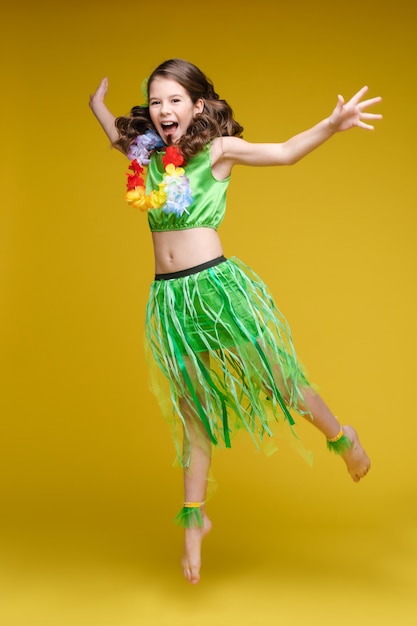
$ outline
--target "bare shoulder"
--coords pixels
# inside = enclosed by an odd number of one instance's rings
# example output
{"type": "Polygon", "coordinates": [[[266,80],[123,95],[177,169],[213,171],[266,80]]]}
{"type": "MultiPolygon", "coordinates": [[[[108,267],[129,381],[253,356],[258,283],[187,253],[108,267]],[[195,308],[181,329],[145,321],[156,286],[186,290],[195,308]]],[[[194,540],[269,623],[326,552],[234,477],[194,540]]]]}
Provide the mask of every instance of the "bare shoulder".
{"type": "Polygon", "coordinates": [[[213,164],[219,160],[229,159],[233,157],[234,154],[238,154],[243,148],[243,144],[247,143],[242,139],[238,137],[228,136],[217,137],[217,138],[213,140],[211,148],[212,163],[213,164]]]}
{"type": "Polygon", "coordinates": [[[214,177],[220,180],[227,178],[230,174],[233,166],[240,162],[239,156],[246,150],[244,144],[248,144],[242,139],[237,137],[227,136],[222,136],[214,139],[211,145],[211,156],[212,170],[214,177]]]}
{"type": "Polygon", "coordinates": [[[252,143],[238,137],[227,136],[214,139],[212,146],[212,163],[214,168],[218,163],[222,163],[229,169],[229,173],[234,165],[264,166],[271,165],[280,165],[284,163],[282,144],[272,143],[252,143]]]}
{"type": "Polygon", "coordinates": [[[213,176],[218,180],[223,180],[230,175],[233,164],[225,158],[225,145],[227,145],[229,139],[234,139],[230,137],[217,137],[212,142],[210,148],[211,167],[213,176]]]}

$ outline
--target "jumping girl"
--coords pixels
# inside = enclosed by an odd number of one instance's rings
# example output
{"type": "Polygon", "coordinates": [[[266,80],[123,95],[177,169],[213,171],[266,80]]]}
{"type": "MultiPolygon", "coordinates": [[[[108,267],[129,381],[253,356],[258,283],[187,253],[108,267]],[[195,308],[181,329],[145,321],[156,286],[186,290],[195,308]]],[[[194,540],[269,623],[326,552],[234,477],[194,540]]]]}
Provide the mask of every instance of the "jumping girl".
{"type": "Polygon", "coordinates": [[[146,103],[133,108],[128,116],[115,118],[104,103],[108,84],[105,77],[90,100],[90,106],[112,144],[130,158],[126,198],[129,204],[147,213],[154,249],[156,274],[150,290],[146,320],[147,343],[155,361],[154,386],[163,409],[169,404],[168,414],[178,455],[184,470],[185,504],[176,519],[185,529],[185,543],[182,564],[186,579],[193,584],[199,582],[202,540],[212,527],[204,506],[212,445],[230,447],[232,434],[238,429],[247,429],[257,446],[271,439],[277,421],[292,429],[294,412],[303,416],[322,432],[329,448],[342,457],[353,480],[358,482],[369,470],[370,462],[353,427],[340,425],[321,397],[313,390],[295,353],[288,324],[277,308],[266,286],[252,270],[236,258],[225,259],[217,230],[225,214],[227,188],[234,165],[267,166],[294,164],[339,132],[353,128],[374,129],[368,122],[383,117],[366,111],[370,106],[380,102],[381,98],[363,99],[368,87],[363,87],[346,103],[340,94],[332,114],[314,126],[282,143],[254,144],[241,139],[243,129],[234,119],[230,106],[216,94],[212,84],[197,67],[183,60],[173,59],[163,63],[154,70],[146,84],[146,103]],[[159,373],[168,384],[166,395],[161,393],[159,373]]]}

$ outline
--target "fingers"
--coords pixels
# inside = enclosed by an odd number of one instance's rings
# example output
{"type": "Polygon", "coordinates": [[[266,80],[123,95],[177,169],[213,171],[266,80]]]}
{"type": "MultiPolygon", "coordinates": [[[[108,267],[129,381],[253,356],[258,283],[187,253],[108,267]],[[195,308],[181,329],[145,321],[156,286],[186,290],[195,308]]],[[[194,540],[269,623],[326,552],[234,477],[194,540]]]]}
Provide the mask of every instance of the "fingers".
{"type": "Polygon", "coordinates": [[[368,130],[374,130],[373,126],[363,120],[379,120],[383,118],[381,114],[363,112],[365,109],[381,102],[382,98],[378,96],[361,101],[368,90],[368,86],[364,86],[346,103],[341,95],[338,95],[337,105],[329,119],[332,126],[339,131],[346,130],[355,126],[368,130]]]}
{"type": "Polygon", "coordinates": [[[103,101],[107,93],[108,89],[108,81],[107,77],[104,77],[101,81],[94,94],[90,94],[90,104],[95,100],[99,100],[103,101]]]}
{"type": "Polygon", "coordinates": [[[368,86],[364,86],[353,96],[345,107],[349,108],[354,107],[350,110],[352,111],[356,110],[356,114],[359,118],[356,119],[356,123],[353,124],[365,130],[374,130],[374,126],[363,121],[364,120],[380,120],[383,116],[380,114],[364,112],[365,109],[381,102],[382,98],[379,96],[371,98],[361,101],[361,99],[368,90],[368,86]]]}
{"type": "Polygon", "coordinates": [[[101,91],[104,94],[106,94],[108,89],[108,78],[106,77],[104,77],[100,83],[99,87],[98,87],[97,91],[101,91]]]}
{"type": "Polygon", "coordinates": [[[339,94],[337,98],[337,102],[336,109],[337,109],[341,110],[345,104],[345,101],[342,95],[339,94]]]}
{"type": "Polygon", "coordinates": [[[107,92],[108,86],[108,78],[106,77],[104,77],[101,81],[99,85],[96,90],[96,92],[100,92],[99,91],[103,92],[107,92]]]}
{"type": "Polygon", "coordinates": [[[363,109],[373,105],[376,104],[380,103],[382,100],[382,98],[380,96],[365,100],[361,102],[357,105],[359,109],[363,109]]]}
{"type": "Polygon", "coordinates": [[[369,130],[374,130],[374,126],[366,123],[361,120],[367,119],[365,120],[378,120],[382,119],[383,116],[380,114],[360,113],[360,118],[358,121],[356,125],[361,128],[369,130]]]}
{"type": "Polygon", "coordinates": [[[359,120],[356,125],[356,126],[366,130],[374,130],[374,126],[373,125],[367,124],[359,120]]]}
{"type": "Polygon", "coordinates": [[[366,94],[368,90],[368,86],[364,86],[349,100],[348,105],[352,105],[356,106],[361,110],[373,105],[381,102],[382,98],[379,96],[367,99],[362,101],[362,97],[366,94]]]}
{"type": "Polygon", "coordinates": [[[375,119],[373,120],[381,119],[383,118],[382,114],[366,113],[362,113],[361,111],[360,115],[361,119],[375,119]]]}
{"type": "Polygon", "coordinates": [[[364,86],[349,100],[348,105],[352,105],[357,107],[361,111],[364,109],[379,103],[382,101],[382,98],[379,96],[367,99],[362,101],[362,97],[366,94],[368,90],[368,86],[364,86]]]}
{"type": "Polygon", "coordinates": [[[355,94],[352,97],[349,101],[349,104],[352,104],[357,105],[368,90],[368,86],[364,86],[355,94]]]}

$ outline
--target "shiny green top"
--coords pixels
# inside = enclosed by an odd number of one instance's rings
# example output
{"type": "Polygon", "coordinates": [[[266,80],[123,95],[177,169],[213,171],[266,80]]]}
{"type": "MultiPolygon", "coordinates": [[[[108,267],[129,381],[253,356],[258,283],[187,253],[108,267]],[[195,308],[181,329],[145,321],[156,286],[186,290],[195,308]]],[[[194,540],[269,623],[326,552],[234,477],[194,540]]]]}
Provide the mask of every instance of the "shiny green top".
{"type": "MultiPolygon", "coordinates": [[[[214,178],[211,169],[210,144],[207,144],[200,153],[190,159],[185,167],[185,172],[190,182],[191,191],[193,198],[193,202],[181,216],[177,216],[173,213],[165,214],[163,208],[148,210],[148,222],[152,232],[159,232],[190,229],[200,227],[207,227],[217,229],[224,217],[226,206],[226,193],[230,178],[220,181],[214,178]]],[[[163,152],[156,152],[152,154],[148,170],[146,184],[146,192],[156,189],[163,178],[164,168],[162,161],[163,152]]]]}

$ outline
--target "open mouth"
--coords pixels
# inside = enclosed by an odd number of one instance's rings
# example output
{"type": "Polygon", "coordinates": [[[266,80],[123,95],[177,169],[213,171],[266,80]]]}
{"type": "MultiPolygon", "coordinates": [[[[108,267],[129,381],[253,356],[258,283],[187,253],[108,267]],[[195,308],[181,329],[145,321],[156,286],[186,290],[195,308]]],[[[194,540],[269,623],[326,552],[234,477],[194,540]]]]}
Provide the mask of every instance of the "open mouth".
{"type": "Polygon", "coordinates": [[[176,122],[168,122],[164,123],[160,123],[164,134],[167,136],[174,134],[176,130],[178,127],[178,123],[176,122]]]}

